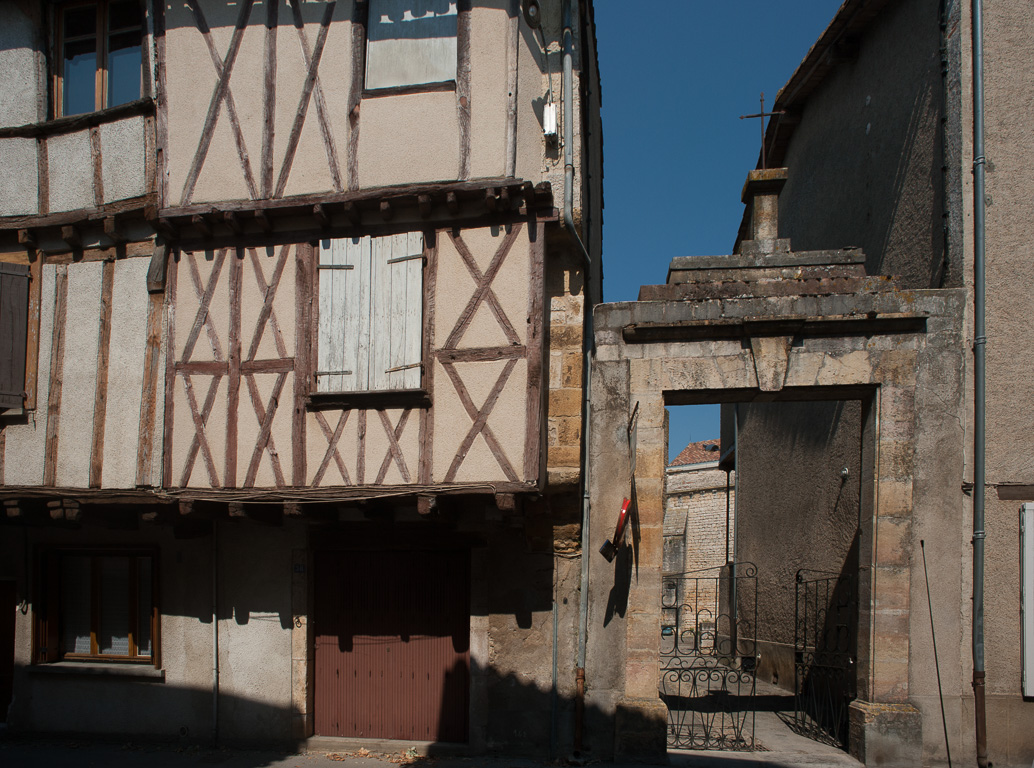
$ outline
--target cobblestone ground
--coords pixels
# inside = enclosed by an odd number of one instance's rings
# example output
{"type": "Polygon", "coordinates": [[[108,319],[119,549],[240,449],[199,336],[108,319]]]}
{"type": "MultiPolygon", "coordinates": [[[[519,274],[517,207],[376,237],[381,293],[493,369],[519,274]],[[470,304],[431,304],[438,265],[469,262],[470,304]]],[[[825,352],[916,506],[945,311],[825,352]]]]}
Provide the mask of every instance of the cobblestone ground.
{"type": "MultiPolygon", "coordinates": [[[[220,766],[224,768],[393,768],[400,765],[416,768],[556,768],[574,764],[567,761],[547,762],[505,757],[434,757],[376,753],[316,751],[298,754],[238,749],[216,749],[194,746],[143,744],[133,742],[109,743],[73,740],[0,738],[0,767],[5,768],[103,768],[185,768],[189,766],[220,766]]],[[[763,739],[769,751],[750,753],[672,752],[669,763],[676,768],[793,768],[797,766],[829,766],[839,768],[857,768],[861,765],[839,750],[786,736],[781,723],[773,714],[771,723],[766,716],[759,719],[758,736],[763,739]]],[[[633,768],[616,764],[615,768],[633,768]]]]}

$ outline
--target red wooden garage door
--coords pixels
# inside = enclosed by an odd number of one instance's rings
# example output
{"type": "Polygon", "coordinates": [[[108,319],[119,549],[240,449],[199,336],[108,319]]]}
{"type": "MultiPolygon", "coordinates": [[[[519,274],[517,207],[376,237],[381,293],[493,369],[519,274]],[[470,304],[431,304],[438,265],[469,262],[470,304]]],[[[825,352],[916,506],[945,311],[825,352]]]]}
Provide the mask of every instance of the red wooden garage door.
{"type": "Polygon", "coordinates": [[[388,552],[327,551],[315,553],[315,730],[318,735],[451,742],[467,741],[469,670],[469,554],[465,551],[422,551],[388,552]]]}

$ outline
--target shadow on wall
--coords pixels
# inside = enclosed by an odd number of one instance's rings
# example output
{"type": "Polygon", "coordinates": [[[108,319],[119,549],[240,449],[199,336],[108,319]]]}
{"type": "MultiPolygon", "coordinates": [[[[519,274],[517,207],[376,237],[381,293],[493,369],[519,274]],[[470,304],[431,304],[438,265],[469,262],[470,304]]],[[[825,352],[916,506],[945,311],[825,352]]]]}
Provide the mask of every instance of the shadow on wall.
{"type": "MultiPolygon", "coordinates": [[[[119,685],[117,696],[96,695],[113,681],[34,673],[24,666],[15,670],[16,681],[31,678],[34,688],[31,702],[13,700],[12,713],[45,707],[54,726],[29,731],[19,728],[18,718],[12,718],[11,729],[0,742],[0,763],[11,765],[38,763],[36,752],[60,745],[61,739],[74,739],[76,749],[117,741],[125,759],[95,763],[109,766],[140,765],[138,749],[157,749],[191,756],[212,745],[212,689],[173,686],[156,682],[119,685]],[[87,729],[83,702],[90,699],[91,719],[106,722],[106,730],[87,729]],[[89,685],[90,695],[64,695],[62,691],[73,687],[85,691],[89,685]],[[33,759],[19,762],[20,750],[33,759]]],[[[528,683],[515,674],[500,674],[491,668],[481,670],[453,668],[453,676],[481,677],[485,681],[489,718],[485,752],[540,757],[570,756],[575,708],[573,697],[557,695],[528,683]]],[[[282,707],[243,697],[223,694],[219,696],[221,720],[231,713],[241,721],[270,724],[267,733],[288,733],[298,713],[293,707],[282,707]]],[[[303,751],[306,742],[289,738],[221,737],[217,747],[271,752],[242,752],[234,756],[233,765],[243,768],[271,765],[281,756],[303,751]]],[[[584,742],[583,757],[591,760],[595,751],[604,758],[609,756],[612,715],[590,704],[584,710],[585,734],[607,734],[605,743],[584,742]]],[[[429,739],[395,740],[399,755],[424,742],[430,760],[462,753],[464,739],[433,737],[429,739]]],[[[456,694],[446,683],[442,709],[451,706],[446,697],[456,694]]],[[[346,735],[342,738],[381,738],[376,734],[346,735]]],[[[423,759],[417,757],[409,764],[420,765],[423,759]]],[[[147,765],[163,765],[149,759],[147,765]]],[[[16,683],[16,691],[26,689],[16,683]]]]}

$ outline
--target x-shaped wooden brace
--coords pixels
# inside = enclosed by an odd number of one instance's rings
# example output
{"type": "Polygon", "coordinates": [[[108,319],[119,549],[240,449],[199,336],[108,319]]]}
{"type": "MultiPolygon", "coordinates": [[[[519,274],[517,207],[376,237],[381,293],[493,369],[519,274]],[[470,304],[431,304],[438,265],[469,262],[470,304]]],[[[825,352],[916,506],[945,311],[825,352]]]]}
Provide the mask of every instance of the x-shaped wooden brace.
{"type": "Polygon", "coordinates": [[[284,487],[285,481],[271,431],[272,423],[287,376],[285,372],[279,373],[268,402],[264,408],[261,396],[253,374],[244,374],[249,393],[260,427],[260,431],[249,466],[244,485],[246,487],[253,487],[263,451],[268,451],[272,466],[277,487],[284,487]]]}
{"type": "Polygon", "coordinates": [[[315,411],[315,417],[328,442],[328,448],[313,480],[313,487],[319,487],[331,460],[334,460],[342,478],[342,482],[346,485],[351,485],[351,480],[337,446],[349,417],[352,411],[346,410],[341,413],[334,431],[332,431],[322,411],[315,411]]]}
{"type": "Polygon", "coordinates": [[[225,362],[220,341],[209,311],[214,293],[226,256],[226,249],[220,249],[216,254],[213,267],[206,286],[202,284],[194,252],[185,253],[184,257],[189,267],[190,277],[199,302],[199,307],[192,326],[185,342],[180,362],[189,362],[202,327],[206,330],[211,344],[214,358],[220,362],[225,362]]]}
{"type": "Polygon", "coordinates": [[[450,231],[449,235],[461,258],[476,283],[475,290],[442,348],[454,349],[462,338],[481,302],[487,302],[510,344],[519,346],[520,340],[502,308],[491,286],[513,244],[523,226],[519,223],[513,226],[498,248],[485,272],[481,272],[466,245],[460,236],[450,231]]]}
{"type": "Polygon", "coordinates": [[[213,408],[215,398],[222,375],[218,374],[213,376],[202,408],[199,410],[190,375],[183,374],[184,385],[188,404],[195,427],[195,434],[188,450],[183,472],[181,477],[180,486],[187,486],[199,449],[202,454],[204,463],[209,476],[209,481],[212,488],[220,486],[214,461],[207,441],[206,428],[207,422],[213,408]]]}
{"type": "Polygon", "coordinates": [[[325,101],[318,75],[318,69],[335,6],[337,0],[332,0],[326,5],[314,49],[310,52],[299,0],[291,0],[294,25],[297,30],[307,71],[294,121],[273,196],[278,199],[283,196],[300,137],[310,100],[314,91],[318,120],[334,188],[337,193],[343,191],[340,171],[332,132],[327,114],[325,101]]]}
{"type": "Polygon", "coordinates": [[[411,478],[398,441],[401,436],[411,412],[410,408],[404,410],[400,416],[397,424],[393,427],[387,415],[383,409],[378,409],[377,413],[384,428],[389,442],[388,451],[385,456],[375,480],[375,484],[381,484],[384,480],[388,469],[393,459],[405,483],[411,482],[411,478]]]}
{"type": "Polygon", "coordinates": [[[255,359],[267,322],[272,330],[278,356],[282,359],[289,357],[273,305],[277,289],[283,273],[291,246],[285,244],[281,249],[270,283],[266,284],[261,260],[253,247],[248,249],[258,287],[265,299],[259,313],[254,334],[246,358],[247,362],[255,359]]]}
{"type": "Polygon", "coordinates": [[[517,358],[511,358],[507,362],[480,410],[474,404],[453,363],[440,362],[452,382],[464,408],[472,420],[472,426],[462,442],[444,479],[446,483],[453,481],[475,438],[480,433],[509,481],[517,482],[518,478],[487,422],[490,415],[513,369],[517,362],[517,358]]]}
{"type": "Polygon", "coordinates": [[[218,79],[202,129],[199,145],[186,178],[180,204],[185,205],[189,202],[211,143],[221,103],[225,101],[247,184],[252,200],[258,196],[239,122],[229,89],[229,81],[253,4],[255,0],[243,0],[237,21],[225,59],[220,59],[212,41],[210,31],[202,11],[199,0],[186,0],[194,14],[198,29],[204,37],[214,64],[218,79]]]}

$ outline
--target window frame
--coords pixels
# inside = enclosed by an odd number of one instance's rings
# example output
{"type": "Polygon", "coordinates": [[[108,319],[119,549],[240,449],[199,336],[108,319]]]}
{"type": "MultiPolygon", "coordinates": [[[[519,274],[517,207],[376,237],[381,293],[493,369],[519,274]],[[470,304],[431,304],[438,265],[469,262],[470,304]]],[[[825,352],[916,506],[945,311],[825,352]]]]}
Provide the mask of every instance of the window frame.
{"type": "Polygon", "coordinates": [[[430,357],[429,309],[432,305],[429,293],[432,286],[428,271],[431,267],[431,253],[435,250],[436,234],[433,230],[415,228],[402,231],[340,235],[333,238],[325,237],[310,243],[311,257],[311,336],[309,372],[311,376],[308,399],[310,405],[316,407],[331,407],[345,405],[418,407],[431,405],[427,388],[430,357]],[[321,240],[346,239],[368,237],[374,239],[394,237],[405,234],[419,234],[422,239],[421,255],[412,259],[420,261],[420,294],[421,300],[419,330],[420,335],[419,386],[412,388],[397,388],[338,390],[319,391],[320,314],[320,280],[321,240]]]}
{"type": "MultiPolygon", "coordinates": [[[[159,551],[157,547],[100,548],[96,547],[54,546],[39,549],[37,553],[38,570],[36,603],[41,609],[34,614],[32,664],[61,663],[77,663],[131,665],[161,667],[160,640],[161,614],[159,600],[159,551]],[[103,654],[99,652],[97,639],[100,632],[99,558],[116,557],[130,560],[132,565],[140,557],[150,557],[151,607],[149,622],[151,639],[151,651],[149,655],[125,655],[103,654]],[[90,625],[91,653],[66,652],[62,647],[63,613],[64,596],[61,585],[61,570],[63,557],[90,557],[90,625]]],[[[130,651],[136,648],[136,628],[140,618],[138,612],[139,579],[135,574],[130,581],[130,607],[127,630],[130,651]]]]}
{"type": "Polygon", "coordinates": [[[458,91],[464,63],[468,60],[470,0],[453,0],[457,6],[456,59],[453,78],[449,79],[424,83],[415,83],[368,88],[370,14],[372,9],[372,0],[357,0],[356,6],[359,17],[352,22],[361,26],[362,32],[362,44],[358,60],[353,64],[358,70],[353,76],[361,98],[372,98],[399,95],[448,91],[458,91]]]}
{"type": "MultiPolygon", "coordinates": [[[[53,12],[53,70],[52,81],[53,103],[52,115],[54,119],[62,117],[98,112],[113,107],[108,103],[109,45],[110,31],[108,27],[110,0],[66,0],[55,4],[53,12]],[[91,5],[96,6],[96,13],[94,37],[96,41],[96,69],[94,75],[94,108],[88,112],[66,114],[64,107],[64,49],[66,41],[64,34],[64,17],[68,10],[91,5]]],[[[147,9],[144,0],[137,0],[140,11],[140,88],[137,96],[124,104],[149,95],[149,80],[147,76],[147,9]]],[[[123,31],[134,31],[128,28],[123,31]]]]}

